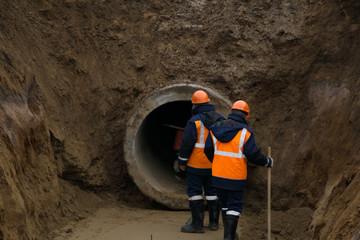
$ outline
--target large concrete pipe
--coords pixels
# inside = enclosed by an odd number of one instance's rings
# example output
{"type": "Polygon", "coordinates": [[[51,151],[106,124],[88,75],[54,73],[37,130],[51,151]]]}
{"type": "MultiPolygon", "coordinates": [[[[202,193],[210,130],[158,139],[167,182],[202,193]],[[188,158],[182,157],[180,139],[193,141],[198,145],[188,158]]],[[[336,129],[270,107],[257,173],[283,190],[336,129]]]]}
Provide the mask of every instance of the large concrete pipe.
{"type": "Polygon", "coordinates": [[[163,205],[173,209],[187,209],[188,203],[186,193],[186,182],[183,174],[176,174],[172,166],[177,152],[173,149],[177,128],[184,128],[188,120],[191,116],[191,98],[193,93],[197,90],[202,89],[207,92],[217,111],[225,116],[229,113],[231,102],[213,90],[202,86],[191,84],[176,84],[164,88],[154,92],[145,99],[135,108],[128,121],[124,146],[125,159],[128,171],[133,180],[138,187],[145,195],[163,205]]]}

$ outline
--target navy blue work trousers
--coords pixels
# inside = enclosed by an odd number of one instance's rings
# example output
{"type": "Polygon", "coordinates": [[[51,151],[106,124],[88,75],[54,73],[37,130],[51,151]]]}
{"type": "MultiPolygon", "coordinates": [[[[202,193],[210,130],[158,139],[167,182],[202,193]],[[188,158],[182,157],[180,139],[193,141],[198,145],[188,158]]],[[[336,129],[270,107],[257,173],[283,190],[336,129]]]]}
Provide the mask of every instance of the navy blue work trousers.
{"type": "Polygon", "coordinates": [[[243,190],[239,190],[233,191],[235,190],[230,190],[219,188],[217,188],[217,194],[220,201],[220,204],[222,209],[226,209],[228,211],[232,211],[239,212],[241,215],[243,208],[242,210],[242,205],[244,201],[243,198],[243,190]]]}
{"type": "Polygon", "coordinates": [[[216,196],[217,192],[215,187],[213,187],[212,180],[212,176],[211,174],[207,175],[200,175],[188,172],[186,174],[186,178],[188,186],[186,192],[189,197],[195,196],[198,195],[202,195],[204,189],[205,195],[206,196],[216,196]]]}

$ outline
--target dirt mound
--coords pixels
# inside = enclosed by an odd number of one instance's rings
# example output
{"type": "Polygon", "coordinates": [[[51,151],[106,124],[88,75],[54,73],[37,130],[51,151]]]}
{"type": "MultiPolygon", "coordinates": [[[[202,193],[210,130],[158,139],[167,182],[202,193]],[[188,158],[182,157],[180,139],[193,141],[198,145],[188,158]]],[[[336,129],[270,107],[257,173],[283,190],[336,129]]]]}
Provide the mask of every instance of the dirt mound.
{"type": "MultiPolygon", "coordinates": [[[[281,221],[283,215],[296,214],[297,209],[303,209],[301,217],[296,217],[287,224],[302,226],[312,216],[306,235],[311,239],[355,239],[360,230],[360,197],[359,193],[360,169],[360,100],[358,94],[360,87],[360,28],[360,1],[224,1],[103,1],[47,1],[43,0],[34,2],[3,0],[0,4],[0,194],[0,239],[46,239],[46,234],[55,230],[69,218],[82,218],[88,196],[96,204],[100,199],[81,191],[118,194],[120,199],[147,208],[154,207],[154,203],[141,193],[129,177],[124,159],[124,136],[131,111],[154,90],[176,83],[195,83],[218,91],[232,101],[242,97],[249,103],[252,115],[249,124],[254,130],[258,145],[264,149],[271,144],[276,164],[273,170],[273,208],[277,213],[278,226],[285,226],[281,221]]],[[[254,218],[265,209],[265,169],[249,168],[249,186],[246,196],[246,208],[254,218]]],[[[280,239],[301,239],[297,231],[282,231],[280,227],[273,233],[280,239]]]]}

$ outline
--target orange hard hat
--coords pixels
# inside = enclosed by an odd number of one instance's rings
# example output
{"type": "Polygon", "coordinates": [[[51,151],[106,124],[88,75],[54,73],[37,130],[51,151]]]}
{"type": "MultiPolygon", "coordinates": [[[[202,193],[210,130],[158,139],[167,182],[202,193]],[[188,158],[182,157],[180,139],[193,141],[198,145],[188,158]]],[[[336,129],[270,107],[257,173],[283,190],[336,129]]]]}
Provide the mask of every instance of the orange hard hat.
{"type": "Polygon", "coordinates": [[[241,100],[239,100],[235,102],[234,103],[231,109],[232,110],[239,110],[247,113],[246,118],[249,118],[250,114],[250,110],[248,105],[245,101],[241,100]]]}
{"type": "Polygon", "coordinates": [[[205,91],[201,90],[197,90],[193,95],[192,98],[192,104],[199,104],[209,102],[210,100],[207,93],[205,91]]]}

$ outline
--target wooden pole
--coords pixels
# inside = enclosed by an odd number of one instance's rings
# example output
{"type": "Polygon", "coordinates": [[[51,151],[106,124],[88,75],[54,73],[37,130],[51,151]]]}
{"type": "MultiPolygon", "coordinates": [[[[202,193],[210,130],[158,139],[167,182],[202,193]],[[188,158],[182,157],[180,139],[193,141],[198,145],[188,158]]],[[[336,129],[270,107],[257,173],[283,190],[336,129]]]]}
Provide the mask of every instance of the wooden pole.
{"type": "MultiPolygon", "coordinates": [[[[267,171],[268,175],[267,195],[268,215],[268,240],[271,240],[271,168],[269,167],[267,171]]],[[[268,147],[268,157],[271,157],[271,147],[268,147]]]]}

